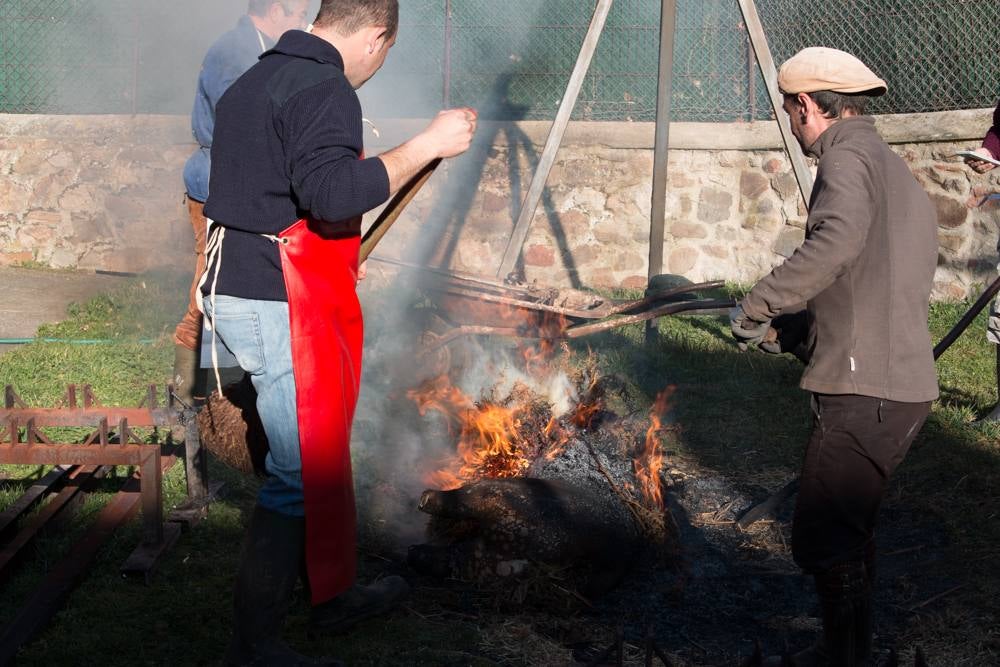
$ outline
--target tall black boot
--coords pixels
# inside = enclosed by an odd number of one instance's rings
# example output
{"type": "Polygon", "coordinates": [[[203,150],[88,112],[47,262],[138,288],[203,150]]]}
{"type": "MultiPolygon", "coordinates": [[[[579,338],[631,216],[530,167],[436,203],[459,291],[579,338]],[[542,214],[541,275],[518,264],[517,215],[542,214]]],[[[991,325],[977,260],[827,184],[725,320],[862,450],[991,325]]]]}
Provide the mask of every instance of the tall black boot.
{"type": "Polygon", "coordinates": [[[825,647],[829,654],[829,664],[833,667],[859,667],[869,664],[872,640],[872,588],[864,562],[850,562],[838,566],[815,577],[823,618],[823,634],[825,647]]]}
{"type": "Polygon", "coordinates": [[[996,345],[996,370],[998,393],[998,402],[991,412],[980,420],[983,422],[1000,422],[1000,345],[996,345]]]}
{"type": "Polygon", "coordinates": [[[340,666],[339,662],[326,659],[313,659],[295,652],[281,640],[281,633],[290,605],[293,589],[298,579],[304,550],[305,534],[305,522],[303,518],[290,516],[262,508],[258,505],[254,509],[243,550],[234,592],[234,634],[225,656],[226,665],[250,665],[262,667],[275,667],[313,665],[340,666]]]}

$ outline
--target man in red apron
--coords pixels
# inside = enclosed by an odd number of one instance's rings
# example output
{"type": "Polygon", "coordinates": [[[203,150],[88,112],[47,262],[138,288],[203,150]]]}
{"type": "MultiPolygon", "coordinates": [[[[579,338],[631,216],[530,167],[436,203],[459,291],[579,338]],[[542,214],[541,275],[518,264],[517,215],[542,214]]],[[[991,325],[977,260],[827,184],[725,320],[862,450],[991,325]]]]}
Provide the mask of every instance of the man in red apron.
{"type": "Polygon", "coordinates": [[[381,67],[395,39],[398,22],[398,0],[323,0],[311,34],[297,30],[286,33],[219,101],[213,142],[211,189],[205,212],[212,221],[204,305],[216,334],[251,377],[258,395],[258,408],[268,439],[267,475],[251,519],[235,589],[235,633],[226,656],[227,664],[317,664],[286,646],[280,639],[281,626],[304,559],[316,626],[333,631],[392,606],[408,589],[401,577],[390,577],[368,588],[355,583],[355,512],[349,448],[350,428],[360,383],[362,318],[356,292],[361,214],[378,206],[433,159],[457,156],[469,147],[477,120],[473,109],[443,110],[425,130],[401,146],[368,160],[363,157],[361,108],[355,91],[381,67]]]}

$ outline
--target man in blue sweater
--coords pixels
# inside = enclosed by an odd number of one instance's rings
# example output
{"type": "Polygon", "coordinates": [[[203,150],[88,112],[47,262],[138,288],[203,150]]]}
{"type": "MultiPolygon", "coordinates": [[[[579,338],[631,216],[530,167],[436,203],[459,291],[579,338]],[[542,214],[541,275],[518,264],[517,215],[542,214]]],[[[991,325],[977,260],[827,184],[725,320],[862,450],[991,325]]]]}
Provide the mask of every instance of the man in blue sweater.
{"type": "Polygon", "coordinates": [[[228,664],[313,664],[280,641],[280,630],[303,559],[306,565],[314,628],[335,632],[392,606],[409,588],[400,577],[387,577],[371,587],[355,584],[355,511],[349,447],[351,425],[360,382],[362,319],[356,292],[361,215],[379,205],[433,160],[459,155],[470,146],[477,118],[473,109],[442,110],[424,131],[400,146],[375,157],[364,157],[361,106],[355,91],[377,72],[395,41],[398,22],[398,0],[323,0],[312,33],[291,30],[227,91],[218,104],[212,152],[211,192],[204,212],[213,222],[209,233],[205,309],[216,334],[250,375],[258,395],[257,406],[268,440],[267,475],[251,517],[234,594],[235,632],[226,657],[228,664]]]}
{"type": "Polygon", "coordinates": [[[204,269],[206,225],[203,209],[208,196],[210,158],[217,103],[231,84],[256,63],[261,54],[272,46],[285,31],[305,27],[309,0],[249,0],[248,13],[240,18],[235,28],[222,35],[210,48],[204,59],[199,78],[192,115],[192,129],[199,148],[186,163],[184,173],[188,209],[195,240],[196,266],[187,309],[174,334],[175,356],[173,379],[176,394],[188,405],[192,405],[199,361],[198,355],[202,318],[195,299],[197,284],[204,269]]]}

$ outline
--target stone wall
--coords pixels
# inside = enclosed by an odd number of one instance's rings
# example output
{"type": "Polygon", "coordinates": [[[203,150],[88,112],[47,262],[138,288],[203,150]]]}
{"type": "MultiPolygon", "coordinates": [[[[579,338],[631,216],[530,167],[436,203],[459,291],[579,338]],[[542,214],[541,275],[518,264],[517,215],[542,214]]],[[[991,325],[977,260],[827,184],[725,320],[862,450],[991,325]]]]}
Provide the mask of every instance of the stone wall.
{"type": "Polygon", "coordinates": [[[177,117],[119,116],[52,116],[0,115],[0,265],[37,264],[53,267],[128,272],[139,272],[180,262],[190,263],[193,241],[183,203],[182,168],[193,147],[186,120],[177,117]]]}
{"type": "MultiPolygon", "coordinates": [[[[192,148],[184,117],[0,117],[0,264],[32,262],[61,267],[132,271],[189,262],[190,235],[182,202],[181,169],[192,148]]],[[[803,239],[805,214],[774,123],[672,124],[664,269],[697,281],[718,278],[751,282],[788,256],[803,239]]],[[[638,287],[646,285],[653,133],[651,123],[577,123],[569,128],[523,250],[526,278],[551,286],[638,287]]],[[[433,263],[476,274],[495,274],[550,125],[548,123],[483,123],[476,146],[464,157],[444,164],[377,250],[377,254],[433,263]]],[[[977,206],[986,194],[1000,191],[1000,175],[978,176],[949,156],[958,149],[974,147],[990,122],[989,110],[879,118],[880,129],[926,188],[939,213],[941,247],[936,295],[960,298],[993,275],[1000,201],[977,206]]],[[[393,145],[421,127],[409,122],[384,122],[379,140],[369,136],[371,153],[393,145]]]]}

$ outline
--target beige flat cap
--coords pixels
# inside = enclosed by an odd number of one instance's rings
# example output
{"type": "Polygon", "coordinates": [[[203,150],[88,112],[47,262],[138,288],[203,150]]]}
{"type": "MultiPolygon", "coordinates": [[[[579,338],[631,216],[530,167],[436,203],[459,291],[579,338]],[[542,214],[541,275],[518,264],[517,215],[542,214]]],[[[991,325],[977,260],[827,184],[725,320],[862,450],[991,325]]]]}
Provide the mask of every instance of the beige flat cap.
{"type": "Polygon", "coordinates": [[[844,94],[861,93],[872,96],[881,96],[887,92],[887,83],[878,77],[860,60],[847,52],[825,47],[811,47],[802,50],[783,63],[778,74],[778,85],[782,92],[788,94],[807,93],[827,90],[844,94]]]}

